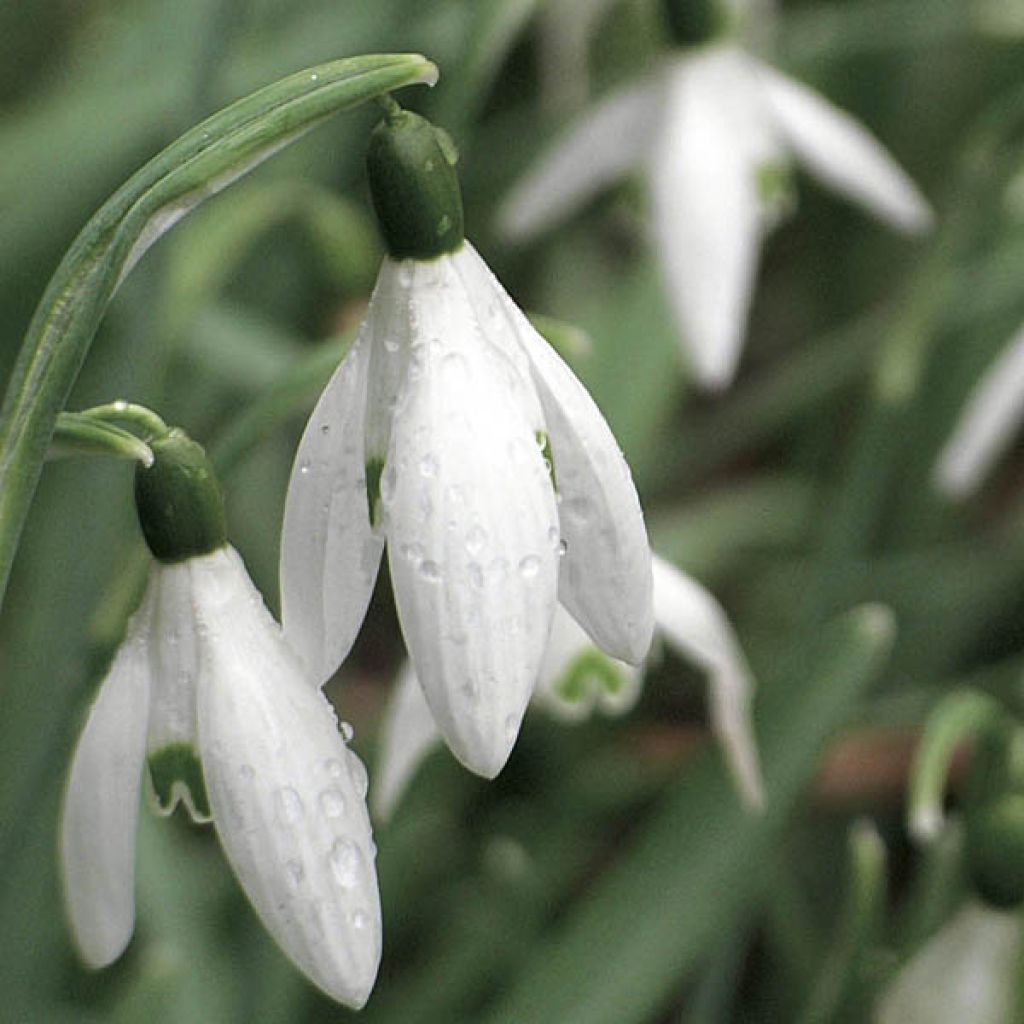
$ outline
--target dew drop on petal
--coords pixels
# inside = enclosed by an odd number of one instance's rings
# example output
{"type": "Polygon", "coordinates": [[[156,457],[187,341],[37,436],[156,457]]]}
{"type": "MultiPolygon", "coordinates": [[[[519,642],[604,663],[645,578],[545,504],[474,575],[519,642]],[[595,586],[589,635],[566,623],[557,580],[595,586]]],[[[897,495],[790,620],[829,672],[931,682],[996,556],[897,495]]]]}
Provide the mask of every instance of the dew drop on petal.
{"type": "Polygon", "coordinates": [[[300,796],[293,788],[286,786],[276,791],[274,799],[276,814],[279,824],[286,826],[296,825],[302,818],[304,809],[300,796]]]}
{"type": "Polygon", "coordinates": [[[350,916],[350,922],[353,929],[357,931],[364,931],[369,925],[369,916],[364,910],[356,909],[350,916]]]}
{"type": "Polygon", "coordinates": [[[563,539],[559,541],[557,549],[557,553],[559,557],[564,557],[567,552],[568,546],[566,541],[563,539]]]}
{"type": "Polygon", "coordinates": [[[320,808],[323,814],[329,818],[339,818],[344,816],[346,812],[346,803],[343,795],[337,788],[331,788],[324,791],[320,794],[319,801],[320,808]]]}
{"type": "Polygon", "coordinates": [[[320,428],[320,433],[325,436],[329,435],[331,428],[329,423],[323,423],[320,428]]]}
{"type": "Polygon", "coordinates": [[[305,870],[300,860],[290,860],[285,864],[286,877],[289,887],[294,890],[300,886],[305,876],[305,870]]]}
{"type": "Polygon", "coordinates": [[[436,582],[440,581],[442,575],[440,566],[435,562],[431,560],[424,560],[419,567],[419,573],[422,578],[429,582],[436,582]]]}
{"type": "Polygon", "coordinates": [[[401,546],[401,552],[410,562],[421,562],[424,556],[424,549],[420,544],[416,543],[401,546]]]}
{"type": "Polygon", "coordinates": [[[396,353],[400,347],[400,343],[394,337],[386,337],[383,342],[385,350],[389,353],[396,353]]]}
{"type": "Polygon", "coordinates": [[[353,739],[354,735],[354,729],[350,722],[342,721],[339,725],[339,729],[343,739],[347,743],[353,739]]]}
{"type": "Polygon", "coordinates": [[[299,467],[300,474],[304,475],[308,475],[310,469],[310,465],[308,461],[303,461],[299,467]]]}
{"type": "Polygon", "coordinates": [[[518,567],[520,575],[525,579],[531,579],[536,578],[539,573],[541,566],[540,559],[534,555],[528,555],[521,560],[518,567]]]}
{"type": "Polygon", "coordinates": [[[328,858],[331,871],[337,884],[346,889],[353,889],[358,884],[361,857],[358,847],[350,839],[337,839],[332,846],[328,858]]]}
{"type": "Polygon", "coordinates": [[[310,80],[311,82],[315,82],[319,81],[319,75],[316,73],[311,73],[310,76],[310,80]]]}
{"type": "Polygon", "coordinates": [[[368,777],[366,769],[361,760],[353,753],[349,751],[348,760],[350,777],[353,785],[360,798],[365,798],[368,791],[368,777]]]}
{"type": "Polygon", "coordinates": [[[472,526],[467,534],[465,542],[465,546],[468,553],[473,556],[479,555],[486,543],[487,537],[486,531],[479,524],[472,526]]]}

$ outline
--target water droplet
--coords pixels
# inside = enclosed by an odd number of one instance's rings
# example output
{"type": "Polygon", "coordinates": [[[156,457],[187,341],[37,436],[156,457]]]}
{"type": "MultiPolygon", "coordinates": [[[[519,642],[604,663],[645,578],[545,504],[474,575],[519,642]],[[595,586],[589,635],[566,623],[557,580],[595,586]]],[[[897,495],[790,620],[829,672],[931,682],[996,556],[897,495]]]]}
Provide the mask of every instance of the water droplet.
{"type": "Polygon", "coordinates": [[[368,777],[366,769],[361,760],[355,754],[350,751],[348,756],[349,772],[352,783],[357,793],[360,798],[365,798],[368,791],[368,777]]]}
{"type": "Polygon", "coordinates": [[[528,555],[521,560],[518,567],[520,575],[525,579],[532,579],[536,577],[540,571],[541,565],[540,559],[534,555],[528,555]]]}
{"type": "Polygon", "coordinates": [[[567,551],[568,547],[567,542],[563,539],[558,542],[557,551],[558,557],[564,557],[567,551]]]}
{"type": "Polygon", "coordinates": [[[309,473],[310,469],[310,465],[308,461],[303,461],[299,467],[300,474],[305,475],[309,473]]]}
{"type": "Polygon", "coordinates": [[[571,516],[581,522],[585,522],[591,514],[590,503],[586,498],[580,497],[575,497],[564,502],[563,507],[571,516]]]}
{"type": "Polygon", "coordinates": [[[340,731],[343,739],[346,743],[350,742],[354,736],[354,729],[350,722],[342,721],[339,726],[340,731]]]}
{"type": "Polygon", "coordinates": [[[440,566],[435,562],[431,560],[424,560],[419,567],[419,572],[422,578],[430,582],[436,582],[440,581],[442,574],[440,566]]]}
{"type": "Polygon", "coordinates": [[[357,846],[350,839],[338,839],[332,846],[328,857],[329,863],[334,879],[342,888],[351,889],[357,885],[359,878],[361,855],[357,846]]]}
{"type": "Polygon", "coordinates": [[[320,428],[320,433],[325,436],[329,435],[331,428],[329,423],[323,423],[320,428]]]}
{"type": "Polygon", "coordinates": [[[254,776],[254,770],[250,764],[242,764],[239,768],[239,775],[244,779],[252,779],[254,776]]]}
{"type": "Polygon", "coordinates": [[[472,526],[466,536],[465,545],[467,552],[471,555],[476,556],[482,551],[487,539],[487,533],[479,524],[472,526]]]}
{"type": "Polygon", "coordinates": [[[350,922],[353,929],[359,931],[365,930],[369,925],[369,916],[364,910],[356,909],[350,916],[350,922]]]}
{"type": "Polygon", "coordinates": [[[383,342],[385,350],[389,353],[396,353],[400,347],[399,341],[391,337],[386,337],[383,342]]]}
{"type": "Polygon", "coordinates": [[[301,861],[295,860],[289,860],[286,864],[286,876],[289,887],[294,890],[300,886],[305,876],[305,871],[301,861]]]}
{"type": "Polygon", "coordinates": [[[296,825],[303,817],[303,804],[299,795],[293,788],[285,786],[277,791],[274,798],[277,818],[280,824],[287,826],[296,825]]]}
{"type": "Polygon", "coordinates": [[[319,75],[315,72],[310,74],[310,80],[311,82],[315,82],[319,81],[319,75]]]}
{"type": "Polygon", "coordinates": [[[423,477],[433,477],[437,474],[439,467],[437,458],[431,453],[427,453],[422,458],[420,462],[420,471],[423,477]]]}
{"type": "Polygon", "coordinates": [[[344,816],[346,812],[346,803],[344,797],[340,791],[334,787],[326,790],[320,794],[319,802],[322,813],[329,818],[339,818],[344,816]]]}
{"type": "Polygon", "coordinates": [[[422,546],[417,543],[402,545],[401,552],[410,562],[420,562],[424,557],[425,552],[422,546]]]}
{"type": "Polygon", "coordinates": [[[344,774],[344,767],[341,761],[336,759],[330,759],[326,761],[324,766],[327,773],[331,778],[338,779],[342,778],[344,774]]]}

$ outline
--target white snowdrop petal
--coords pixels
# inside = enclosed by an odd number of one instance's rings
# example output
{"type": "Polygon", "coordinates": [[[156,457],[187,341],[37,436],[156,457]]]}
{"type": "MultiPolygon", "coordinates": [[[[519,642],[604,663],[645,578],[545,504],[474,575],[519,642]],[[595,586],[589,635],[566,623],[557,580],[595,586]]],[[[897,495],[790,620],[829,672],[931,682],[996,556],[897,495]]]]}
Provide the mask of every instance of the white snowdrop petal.
{"type": "Polygon", "coordinates": [[[1013,1007],[1021,940],[1020,914],[996,911],[976,903],[968,903],[937,933],[926,942],[882,994],[875,1016],[877,1024],[983,1024],[1002,1024],[1013,1019],[1013,1007]]]}
{"type": "Polygon", "coordinates": [[[707,590],[663,559],[655,557],[653,561],[655,616],[658,630],[679,653],[708,672],[710,713],[712,726],[722,745],[731,769],[744,798],[751,807],[761,807],[764,801],[763,784],[751,718],[752,677],[739,643],[722,608],[707,590]]]}
{"type": "Polygon", "coordinates": [[[471,770],[491,778],[505,765],[537,676],[553,612],[557,574],[557,515],[549,476],[529,415],[530,382],[485,337],[456,266],[465,249],[429,263],[408,262],[415,279],[407,312],[413,339],[406,386],[396,408],[386,475],[394,474],[383,502],[390,564],[399,616],[409,652],[438,726],[454,754],[471,770]]]}
{"type": "Polygon", "coordinates": [[[364,433],[372,327],[372,314],[356,343],[340,365],[316,405],[300,443],[288,487],[282,531],[280,572],[283,628],[288,641],[306,663],[313,683],[321,684],[328,679],[348,653],[362,623],[371,597],[383,548],[383,537],[370,525],[364,433]]]}
{"type": "Polygon", "coordinates": [[[1001,455],[1006,451],[1024,419],[1024,329],[1021,329],[975,385],[952,435],[941,451],[935,469],[935,480],[941,491],[953,498],[965,498],[975,491],[1001,455]]]}
{"type": "Polygon", "coordinates": [[[568,722],[582,721],[590,717],[596,707],[611,715],[625,714],[635,703],[639,696],[643,673],[642,669],[608,657],[596,647],[588,635],[560,603],[556,608],[551,633],[534,695],[534,702],[555,717],[568,722]]]}
{"type": "Polygon", "coordinates": [[[629,468],[602,414],[574,373],[536,331],[467,242],[464,272],[467,281],[473,280],[475,294],[490,294],[525,354],[545,419],[559,499],[559,535],[549,538],[562,552],[558,598],[603,651],[614,657],[637,665],[649,650],[652,632],[650,554],[642,513],[629,468]]]}
{"type": "Polygon", "coordinates": [[[612,93],[591,111],[547,152],[531,170],[517,183],[501,205],[497,217],[498,229],[506,238],[525,240],[566,216],[645,158],[657,119],[659,94],[655,81],[648,80],[612,93]]]}
{"type": "Polygon", "coordinates": [[[371,787],[370,801],[375,818],[384,822],[391,817],[403,794],[425,758],[443,739],[436,725],[411,662],[406,661],[392,690],[384,716],[375,771],[371,787]]]}
{"type": "Polygon", "coordinates": [[[748,68],[737,53],[713,48],[699,56],[685,58],[669,68],[664,116],[651,158],[650,173],[654,218],[653,236],[671,307],[700,385],[717,391],[731,384],[740,357],[755,280],[763,227],[762,209],[757,190],[757,167],[768,158],[768,144],[748,68]]]}
{"type": "Polygon", "coordinates": [[[381,953],[381,922],[370,824],[365,804],[366,773],[358,758],[347,749],[328,701],[311,683],[252,585],[236,552],[226,548],[191,561],[195,606],[201,628],[198,715],[204,774],[216,827],[227,857],[252,905],[277,943],[307,977],[335,1000],[357,1008],[365,1003],[373,984],[381,953]]]}
{"type": "Polygon", "coordinates": [[[59,847],[64,893],[72,933],[83,960],[94,968],[104,967],[121,955],[133,933],[135,840],[144,758],[150,690],[149,643],[154,578],[160,569],[154,568],[144,602],[129,622],[126,635],[99,690],[74,753],[61,816],[59,847]]]}
{"type": "Polygon", "coordinates": [[[799,160],[823,183],[857,202],[894,227],[910,233],[918,233],[931,228],[934,218],[929,205],[913,182],[881,144],[854,118],[831,104],[816,92],[767,66],[757,62],[756,70],[779,128],[799,160]]]}

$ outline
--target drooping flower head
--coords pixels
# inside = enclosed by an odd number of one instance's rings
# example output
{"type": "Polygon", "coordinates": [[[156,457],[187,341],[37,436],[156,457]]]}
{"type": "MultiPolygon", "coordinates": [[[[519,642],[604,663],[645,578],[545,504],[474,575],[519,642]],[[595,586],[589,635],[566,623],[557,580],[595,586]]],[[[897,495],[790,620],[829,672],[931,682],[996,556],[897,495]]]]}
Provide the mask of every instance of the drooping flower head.
{"type": "Polygon", "coordinates": [[[374,204],[388,249],[361,333],[316,406],[301,441],[288,491],[282,543],[281,576],[284,632],[319,681],[327,679],[347,654],[364,618],[385,543],[402,631],[428,705],[450,748],[467,767],[490,778],[507,760],[539,673],[558,597],[601,649],[622,660],[638,664],[649,648],[652,630],[650,557],[641,511],[628,468],[604,420],[580,382],[529,323],[463,236],[461,200],[450,141],[427,120],[394,107],[373,133],[367,163],[374,204]]]}
{"type": "Polygon", "coordinates": [[[91,967],[105,966],[121,955],[134,930],[134,846],[140,791],[147,774],[160,813],[169,814],[182,801],[197,821],[212,821],[234,871],[261,920],[293,963],[327,994],[353,1008],[363,1005],[373,985],[381,950],[380,915],[371,831],[365,803],[367,773],[340,733],[333,710],[285,642],[234,549],[227,544],[220,491],[202,449],[176,429],[150,441],[154,464],[136,473],[136,501],[143,532],[154,558],[145,595],[98,693],[74,753],[61,815],[60,859],[71,929],[82,957],[91,967]]]}
{"type": "MultiPolygon", "coordinates": [[[[656,636],[708,674],[711,726],[721,744],[736,785],[747,807],[760,809],[765,802],[758,753],[751,720],[751,704],[754,682],[742,650],[722,607],[706,589],[665,560],[655,557],[652,561],[656,636]]],[[[533,699],[534,705],[567,722],[582,722],[598,710],[610,715],[623,715],[633,707],[640,695],[645,668],[626,664],[599,651],[568,611],[559,606],[533,699]]],[[[441,739],[410,664],[404,665],[387,708],[371,791],[371,806],[378,821],[388,819],[423,760],[441,739]]]]}
{"type": "Polygon", "coordinates": [[[514,187],[499,211],[499,227],[507,237],[525,241],[568,214],[636,166],[645,168],[652,199],[652,234],[671,309],[698,383],[711,390],[730,385],[740,357],[756,275],[761,239],[786,204],[789,163],[795,158],[824,184],[849,197],[897,229],[914,233],[928,228],[932,218],[928,205],[905,173],[861,125],[808,88],[773,69],[741,48],[733,39],[733,18],[724,0],[670,0],[665,5],[667,23],[677,48],[652,74],[608,95],[514,187]]]}

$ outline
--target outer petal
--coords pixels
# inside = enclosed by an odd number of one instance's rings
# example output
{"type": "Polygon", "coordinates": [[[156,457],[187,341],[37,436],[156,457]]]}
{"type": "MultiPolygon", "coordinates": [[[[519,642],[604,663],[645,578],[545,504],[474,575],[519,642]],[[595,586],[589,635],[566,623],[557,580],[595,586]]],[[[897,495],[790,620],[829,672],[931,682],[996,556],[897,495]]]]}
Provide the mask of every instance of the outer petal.
{"type": "Polygon", "coordinates": [[[411,662],[405,662],[392,691],[385,714],[371,795],[371,803],[375,817],[382,822],[390,818],[402,795],[424,759],[444,739],[436,725],[411,662]]]}
{"type": "Polygon", "coordinates": [[[191,561],[195,607],[202,631],[200,645],[201,664],[197,704],[204,773],[218,835],[241,884],[265,926],[296,965],[330,997],[356,1008],[366,1002],[376,974],[381,950],[381,923],[370,824],[365,805],[366,773],[357,757],[347,750],[329,703],[308,679],[252,585],[236,552],[226,548],[191,561]]]}
{"type": "Polygon", "coordinates": [[[757,167],[770,156],[750,71],[741,55],[730,49],[715,48],[693,57],[683,58],[669,70],[664,118],[651,159],[650,173],[654,215],[653,233],[668,296],[699,382],[708,389],[722,389],[731,383],[738,362],[752,296],[762,233],[762,213],[757,191],[757,167]]]}
{"type": "Polygon", "coordinates": [[[559,517],[564,550],[559,583],[559,599],[602,649],[611,656],[638,665],[649,650],[652,632],[650,553],[640,505],[628,467],[602,414],[572,371],[534,329],[473,249],[466,243],[466,258],[460,265],[466,287],[496,310],[492,331],[497,337],[510,326],[530,369],[546,422],[560,504],[559,517]]]}
{"type": "Polygon", "coordinates": [[[336,371],[313,411],[298,449],[288,489],[282,532],[280,569],[283,625],[287,640],[307,663],[313,682],[324,683],[347,655],[362,623],[372,592],[383,548],[383,538],[371,526],[368,502],[364,431],[375,294],[369,317],[357,342],[336,371]]]}
{"type": "Polygon", "coordinates": [[[475,314],[459,272],[470,251],[466,249],[430,263],[407,262],[414,278],[408,313],[411,352],[407,384],[396,409],[388,463],[382,483],[391,572],[399,615],[409,652],[438,725],[454,754],[471,770],[492,778],[506,762],[534,685],[553,615],[557,574],[557,517],[550,479],[534,433],[542,426],[530,418],[537,401],[516,366],[492,344],[475,314]]]}
{"type": "Polygon", "coordinates": [[[1024,418],[1024,329],[1021,329],[982,377],[973,390],[952,436],[942,450],[935,468],[936,483],[943,492],[954,498],[964,498],[974,491],[1002,453],[1006,450],[1024,418]]]}
{"type": "Polygon", "coordinates": [[[613,93],[592,110],[519,181],[498,210],[498,228],[507,238],[526,239],[566,216],[645,158],[649,149],[658,114],[659,92],[656,81],[647,80],[613,93]]]}
{"type": "Polygon", "coordinates": [[[934,219],[930,207],[914,183],[876,139],[851,116],[832,105],[814,91],[759,62],[756,66],[768,102],[780,130],[801,162],[826,185],[860,203],[882,220],[904,232],[917,233],[930,229],[934,219]]]}
{"type": "Polygon", "coordinates": [[[750,671],[734,633],[720,605],[703,587],[662,559],[656,557],[653,562],[655,615],[659,629],[675,649],[709,673],[711,719],[744,799],[753,807],[761,807],[764,801],[763,786],[751,720],[750,703],[753,687],[750,671]]]}
{"type": "Polygon", "coordinates": [[[551,633],[533,700],[555,716],[566,721],[581,721],[587,719],[597,705],[611,715],[623,714],[632,708],[639,696],[643,674],[642,669],[611,658],[596,648],[588,635],[560,604],[556,609],[551,633]]]}
{"type": "Polygon", "coordinates": [[[1014,994],[1021,939],[1020,915],[996,911],[977,904],[968,904],[919,950],[882,995],[876,1017],[877,1024],[989,1024],[1002,1024],[1013,1019],[1014,994]]]}
{"type": "Polygon", "coordinates": [[[103,682],[74,753],[61,816],[60,857],[66,903],[72,932],[83,960],[92,967],[106,966],[121,954],[131,938],[134,925],[134,853],[140,789],[145,753],[146,727],[150,694],[149,646],[154,579],[159,570],[155,567],[144,602],[129,622],[126,635],[103,682]]]}

